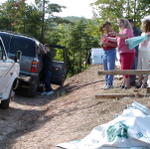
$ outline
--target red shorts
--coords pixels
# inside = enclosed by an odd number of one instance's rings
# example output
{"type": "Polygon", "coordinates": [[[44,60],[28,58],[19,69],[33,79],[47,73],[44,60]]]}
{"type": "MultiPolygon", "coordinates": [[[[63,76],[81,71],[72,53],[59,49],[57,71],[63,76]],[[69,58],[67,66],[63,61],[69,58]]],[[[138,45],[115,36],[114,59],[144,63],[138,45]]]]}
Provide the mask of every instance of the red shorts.
{"type": "MultiPolygon", "coordinates": [[[[131,69],[133,64],[134,60],[135,53],[121,53],[120,56],[120,58],[121,70],[124,70],[131,69]]],[[[124,77],[128,78],[130,76],[128,75],[124,75],[124,77]]]]}

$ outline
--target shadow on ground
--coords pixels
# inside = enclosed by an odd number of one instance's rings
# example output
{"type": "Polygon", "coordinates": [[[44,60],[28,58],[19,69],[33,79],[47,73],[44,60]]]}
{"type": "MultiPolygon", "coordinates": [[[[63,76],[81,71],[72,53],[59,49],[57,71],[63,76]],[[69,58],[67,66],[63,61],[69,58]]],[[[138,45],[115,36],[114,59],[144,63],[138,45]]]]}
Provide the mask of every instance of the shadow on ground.
{"type": "Polygon", "coordinates": [[[63,87],[56,87],[58,88],[54,89],[54,93],[53,95],[45,96],[47,95],[41,96],[39,91],[38,93],[37,91],[37,95],[34,97],[27,97],[25,96],[25,92],[26,91],[22,90],[16,92],[16,96],[14,102],[18,103],[19,104],[33,106],[41,106],[45,105],[51,101],[56,99],[60,97],[65,95],[66,93],[66,89],[67,85],[63,87]]]}
{"type": "Polygon", "coordinates": [[[1,110],[0,108],[0,130],[1,128],[0,137],[0,149],[10,149],[12,145],[13,144],[15,143],[17,138],[23,135],[32,131],[32,128],[34,128],[34,130],[39,129],[40,126],[41,128],[47,121],[47,119],[39,120],[39,117],[43,116],[49,109],[39,110],[24,110],[16,108],[11,108],[10,106],[10,108],[6,110],[1,110]],[[35,128],[35,125],[36,123],[40,123],[39,127],[36,126],[35,128]]]}

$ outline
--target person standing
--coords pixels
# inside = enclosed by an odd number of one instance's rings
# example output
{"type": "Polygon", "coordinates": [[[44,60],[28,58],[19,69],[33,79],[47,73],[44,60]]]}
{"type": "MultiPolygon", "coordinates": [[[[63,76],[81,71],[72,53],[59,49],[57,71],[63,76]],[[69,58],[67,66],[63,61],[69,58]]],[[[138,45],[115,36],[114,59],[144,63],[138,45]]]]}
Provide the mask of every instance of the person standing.
{"type": "MultiPolygon", "coordinates": [[[[134,61],[135,51],[135,49],[129,49],[125,43],[125,39],[129,38],[134,37],[133,32],[133,30],[128,20],[123,18],[118,20],[118,24],[120,31],[119,33],[115,33],[115,34],[117,37],[118,51],[119,49],[120,59],[121,69],[124,70],[131,69],[134,61]]],[[[123,82],[121,86],[121,88],[126,88],[124,89],[130,88],[129,75],[124,75],[123,78],[123,82]]]]}
{"type": "MultiPolygon", "coordinates": [[[[101,39],[101,41],[102,47],[104,51],[103,64],[104,70],[113,70],[115,67],[116,53],[116,49],[115,49],[117,45],[116,42],[109,41],[107,38],[108,37],[115,37],[111,35],[108,33],[112,32],[112,30],[111,23],[107,21],[107,22],[104,23],[100,29],[100,31],[101,31],[103,35],[101,39]]],[[[106,75],[105,76],[105,83],[103,89],[109,89],[113,87],[113,75],[108,75],[110,74],[106,75]]]]}
{"type": "MultiPolygon", "coordinates": [[[[137,27],[135,25],[133,19],[129,19],[129,21],[133,29],[133,33],[135,37],[138,36],[142,35],[141,34],[141,30],[137,27]]],[[[134,61],[132,67],[132,69],[137,69],[138,59],[139,50],[139,46],[138,46],[136,47],[135,48],[136,52],[135,53],[134,61]]],[[[131,75],[130,78],[130,85],[132,86],[136,86],[136,75],[131,75]]]]}
{"type": "Polygon", "coordinates": [[[44,52],[42,56],[43,66],[42,70],[43,76],[43,81],[45,86],[45,90],[42,94],[41,92],[41,95],[52,95],[54,92],[51,86],[52,69],[52,56],[51,51],[46,44],[45,46],[44,44],[44,50],[43,50],[44,52]]]}
{"type": "MultiPolygon", "coordinates": [[[[132,29],[131,25],[127,19],[122,18],[118,20],[119,33],[115,32],[112,32],[112,35],[116,36],[116,38],[107,38],[111,41],[117,42],[117,45],[120,57],[121,70],[127,70],[132,68],[132,66],[134,59],[135,53],[135,49],[133,48],[134,49],[129,49],[125,43],[125,41],[126,39],[134,37],[133,33],[133,29],[132,29]]],[[[129,77],[129,75],[123,75],[123,81],[120,87],[123,88],[127,89],[130,88],[129,77]]]]}
{"type": "MultiPolygon", "coordinates": [[[[144,18],[142,21],[141,29],[142,31],[142,35],[149,35],[147,39],[148,40],[146,40],[139,44],[139,52],[138,65],[138,69],[150,69],[150,17],[148,18],[144,18]]],[[[150,82],[150,79],[148,79],[148,75],[141,75],[139,78],[139,84],[141,87],[142,88],[146,88],[147,86],[147,81],[150,82]]],[[[148,83],[149,85],[150,87],[150,83],[148,83]]]]}

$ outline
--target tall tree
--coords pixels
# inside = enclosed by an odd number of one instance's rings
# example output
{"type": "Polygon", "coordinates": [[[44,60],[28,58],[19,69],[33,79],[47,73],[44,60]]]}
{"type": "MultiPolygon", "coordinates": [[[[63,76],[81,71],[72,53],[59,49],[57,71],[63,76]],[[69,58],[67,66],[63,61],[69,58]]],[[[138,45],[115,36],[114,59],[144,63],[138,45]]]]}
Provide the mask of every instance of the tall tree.
{"type": "Polygon", "coordinates": [[[57,4],[50,3],[49,0],[35,0],[35,2],[38,8],[41,13],[41,18],[42,22],[41,29],[41,41],[44,41],[44,38],[45,30],[47,26],[47,22],[49,19],[50,18],[54,15],[52,14],[57,12],[58,13],[62,11],[62,7],[63,9],[64,7],[57,4]]]}
{"type": "Polygon", "coordinates": [[[60,44],[65,46],[67,50],[67,60],[69,65],[67,65],[68,70],[68,74],[71,75],[78,73],[82,71],[86,68],[85,63],[87,60],[88,54],[91,48],[94,47],[98,47],[98,37],[97,24],[94,23],[96,22],[89,21],[85,19],[82,19],[78,21],[73,23],[66,26],[61,26],[61,31],[63,28],[64,32],[61,39],[60,40],[60,44]]]}
{"type": "Polygon", "coordinates": [[[149,15],[150,11],[150,1],[148,0],[97,0],[94,4],[96,7],[97,13],[99,17],[103,20],[108,20],[108,19],[112,21],[116,22],[116,19],[119,18],[123,17],[128,18],[132,18],[139,23],[141,22],[141,18],[143,18],[145,16],[149,15]]]}
{"type": "Polygon", "coordinates": [[[58,18],[54,17],[53,13],[62,11],[61,10],[61,8],[65,8],[62,6],[60,6],[56,4],[50,4],[48,0],[42,0],[44,1],[38,0],[36,0],[37,7],[36,5],[30,5],[26,3],[26,0],[7,0],[6,2],[0,5],[0,29],[7,30],[27,34],[35,37],[41,41],[42,42],[44,42],[45,38],[45,33],[46,33],[53,27],[53,23],[56,22],[63,22],[63,19],[58,18]]]}
{"type": "Polygon", "coordinates": [[[22,33],[30,35],[38,35],[36,34],[38,31],[38,25],[39,27],[41,22],[40,19],[40,14],[34,6],[31,6],[26,3],[25,4],[25,0],[8,0],[0,6],[0,21],[1,21],[0,25],[1,29],[6,30],[22,33]],[[34,31],[33,29],[34,27],[34,31]]]}

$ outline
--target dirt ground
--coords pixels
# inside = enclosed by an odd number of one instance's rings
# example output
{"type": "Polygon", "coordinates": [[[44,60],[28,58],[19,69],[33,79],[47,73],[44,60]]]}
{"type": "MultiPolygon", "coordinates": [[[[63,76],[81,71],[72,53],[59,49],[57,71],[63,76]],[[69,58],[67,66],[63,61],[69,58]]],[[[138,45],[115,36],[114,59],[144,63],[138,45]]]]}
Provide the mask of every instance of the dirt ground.
{"type": "Polygon", "coordinates": [[[134,101],[137,101],[145,106],[150,107],[150,99],[146,95],[146,89],[137,89],[133,88],[126,90],[118,88],[121,80],[115,79],[114,84],[114,88],[109,90],[105,91],[101,89],[103,85],[103,76],[97,76],[97,70],[102,68],[98,65],[93,65],[87,70],[66,80],[65,85],[63,89],[56,89],[54,95],[50,96],[41,96],[39,95],[34,98],[27,98],[17,94],[15,100],[11,102],[9,110],[0,110],[0,149],[59,149],[54,145],[64,142],[82,138],[86,136],[94,127],[101,124],[106,123],[114,118],[115,114],[120,113],[126,106],[134,101]],[[113,98],[100,98],[96,99],[94,95],[107,93],[133,93],[137,94],[137,92],[146,96],[142,97],[135,97],[113,98]]]}

